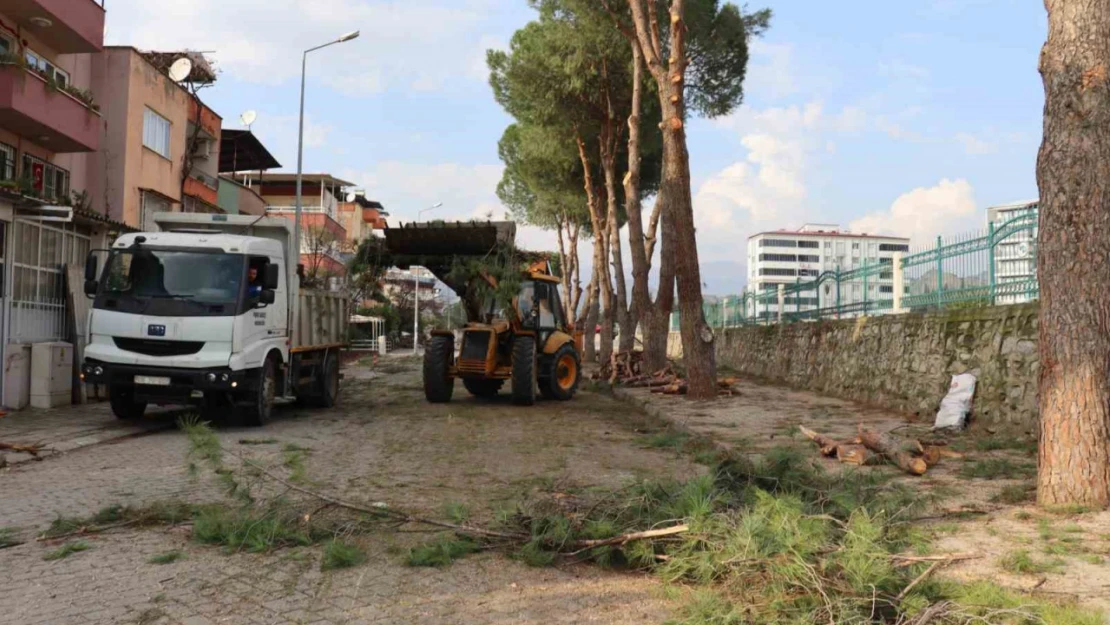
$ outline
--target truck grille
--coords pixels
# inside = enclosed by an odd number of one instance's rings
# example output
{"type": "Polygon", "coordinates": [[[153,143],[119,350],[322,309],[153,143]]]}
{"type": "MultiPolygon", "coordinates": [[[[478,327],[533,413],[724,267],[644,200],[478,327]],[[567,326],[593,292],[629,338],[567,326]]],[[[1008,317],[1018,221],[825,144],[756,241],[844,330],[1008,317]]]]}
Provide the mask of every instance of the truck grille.
{"type": "Polygon", "coordinates": [[[488,331],[467,331],[464,335],[462,348],[459,359],[474,360],[485,362],[488,352],[490,335],[488,331]]]}
{"type": "Polygon", "coordinates": [[[180,356],[196,354],[203,348],[205,342],[193,341],[180,341],[117,337],[113,337],[114,343],[119,349],[149,356],[180,356]]]}

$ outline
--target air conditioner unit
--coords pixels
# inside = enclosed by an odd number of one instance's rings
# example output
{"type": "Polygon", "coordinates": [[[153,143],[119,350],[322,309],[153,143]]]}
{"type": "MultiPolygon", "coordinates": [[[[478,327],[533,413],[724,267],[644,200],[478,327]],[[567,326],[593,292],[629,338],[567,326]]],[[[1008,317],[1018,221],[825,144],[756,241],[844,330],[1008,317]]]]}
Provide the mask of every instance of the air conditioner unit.
{"type": "Polygon", "coordinates": [[[192,154],[193,158],[198,159],[207,160],[211,155],[211,151],[212,143],[206,140],[198,141],[196,148],[192,154]]]}

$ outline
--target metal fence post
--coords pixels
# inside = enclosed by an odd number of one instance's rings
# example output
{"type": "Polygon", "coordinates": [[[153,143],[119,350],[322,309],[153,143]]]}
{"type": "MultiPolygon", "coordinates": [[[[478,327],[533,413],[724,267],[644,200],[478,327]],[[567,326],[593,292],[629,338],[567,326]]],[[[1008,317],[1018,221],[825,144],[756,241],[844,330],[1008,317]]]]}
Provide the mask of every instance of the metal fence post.
{"type": "Polygon", "coordinates": [[[893,275],[893,296],[892,309],[893,313],[898,314],[904,312],[902,308],[902,302],[904,291],[904,285],[903,252],[895,252],[892,259],[893,275]]]}
{"type": "Polygon", "coordinates": [[[778,300],[778,323],[781,324],[783,320],[784,309],[785,303],[785,284],[779,284],[777,288],[778,300]]]}
{"type": "Polygon", "coordinates": [[[989,290],[989,301],[992,306],[995,304],[996,283],[995,250],[995,224],[992,222],[988,224],[988,238],[987,242],[988,248],[988,260],[989,290]]]}
{"type": "Polygon", "coordinates": [[[937,295],[936,302],[938,307],[942,306],[943,300],[944,283],[943,274],[943,258],[942,254],[943,240],[942,236],[938,235],[936,243],[936,257],[937,289],[937,295]]]}
{"type": "Polygon", "coordinates": [[[722,329],[727,328],[727,314],[728,308],[727,306],[728,300],[727,296],[722,299],[722,312],[721,325],[722,329]]]}
{"type": "Polygon", "coordinates": [[[835,296],[836,316],[839,320],[841,316],[841,290],[840,269],[838,265],[835,272],[835,296]]]}
{"type": "Polygon", "coordinates": [[[801,290],[800,283],[800,277],[796,275],[796,281],[794,290],[795,298],[795,312],[800,315],[801,312],[800,307],[801,306],[800,299],[801,301],[800,294],[801,290]]]}
{"type": "Polygon", "coordinates": [[[862,283],[863,295],[863,307],[862,305],[863,316],[866,317],[868,312],[868,306],[869,296],[868,289],[869,285],[868,280],[868,271],[864,271],[862,277],[863,285],[862,283]]]}

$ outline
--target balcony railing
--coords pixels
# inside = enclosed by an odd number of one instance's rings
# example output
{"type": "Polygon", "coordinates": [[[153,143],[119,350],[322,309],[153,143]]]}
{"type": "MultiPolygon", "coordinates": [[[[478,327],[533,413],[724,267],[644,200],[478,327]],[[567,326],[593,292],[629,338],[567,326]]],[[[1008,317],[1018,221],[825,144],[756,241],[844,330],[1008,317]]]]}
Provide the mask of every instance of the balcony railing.
{"type": "Polygon", "coordinates": [[[203,184],[213,190],[218,190],[219,184],[218,179],[204,172],[194,168],[194,169],[190,171],[190,176],[203,184]]]}
{"type": "MultiPolygon", "coordinates": [[[[337,218],[335,208],[331,206],[313,205],[302,205],[302,213],[307,214],[325,214],[333,219],[337,218]]],[[[266,207],[267,213],[295,213],[297,207],[293,206],[270,205],[266,207]]]]}

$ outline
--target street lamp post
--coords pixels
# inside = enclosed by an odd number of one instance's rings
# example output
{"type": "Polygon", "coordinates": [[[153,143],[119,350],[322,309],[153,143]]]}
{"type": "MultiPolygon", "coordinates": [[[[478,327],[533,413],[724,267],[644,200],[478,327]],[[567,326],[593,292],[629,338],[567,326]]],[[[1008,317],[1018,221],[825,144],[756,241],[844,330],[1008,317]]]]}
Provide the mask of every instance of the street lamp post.
{"type": "MultiPolygon", "coordinates": [[[[359,37],[360,31],[356,30],[345,34],[333,41],[305,50],[302,56],[302,74],[301,79],[296,180],[294,237],[296,252],[290,251],[290,257],[287,261],[287,276],[288,284],[292,284],[293,277],[297,275],[297,268],[299,261],[301,245],[302,194],[304,114],[306,69],[308,53],[336,44],[346,42],[359,37]]],[[[289,315],[289,327],[291,334],[298,321],[296,313],[296,306],[290,306],[289,315]]]]}
{"type": "MultiPolygon", "coordinates": [[[[417,354],[418,339],[419,333],[419,275],[414,266],[413,270],[414,278],[414,328],[413,339],[414,343],[413,350],[414,355],[417,354]]],[[[418,211],[418,217],[417,221],[419,221],[423,213],[441,207],[444,203],[439,202],[427,208],[418,211]]]]}

